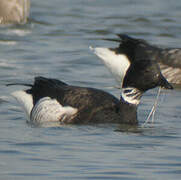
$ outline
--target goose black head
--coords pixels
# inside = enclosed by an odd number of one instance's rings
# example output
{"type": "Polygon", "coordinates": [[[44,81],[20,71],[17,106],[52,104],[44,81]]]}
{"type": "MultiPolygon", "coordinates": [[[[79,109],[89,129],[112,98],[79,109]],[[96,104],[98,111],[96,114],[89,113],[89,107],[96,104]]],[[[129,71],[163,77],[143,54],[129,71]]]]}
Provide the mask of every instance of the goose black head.
{"type": "Polygon", "coordinates": [[[173,89],[173,88],[163,76],[158,65],[155,61],[147,59],[139,59],[141,60],[133,61],[131,62],[130,66],[127,71],[124,78],[122,87],[124,88],[128,87],[132,87],[137,89],[142,92],[144,92],[155,87],[160,86],[166,89],[173,89]]]}
{"type": "Polygon", "coordinates": [[[162,87],[166,89],[173,89],[173,88],[163,76],[158,65],[155,61],[147,59],[142,59],[135,61],[131,62],[131,63],[124,77],[123,83],[122,86],[122,97],[127,103],[138,105],[140,101],[142,94],[146,91],[150,89],[154,88],[158,86],[162,87]]]}

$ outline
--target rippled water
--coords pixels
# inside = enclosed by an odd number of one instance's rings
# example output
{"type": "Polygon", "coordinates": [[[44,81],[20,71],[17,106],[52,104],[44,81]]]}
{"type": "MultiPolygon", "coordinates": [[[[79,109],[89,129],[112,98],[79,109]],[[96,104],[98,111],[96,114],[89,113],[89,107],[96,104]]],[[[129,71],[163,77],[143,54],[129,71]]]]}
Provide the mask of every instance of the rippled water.
{"type": "Polygon", "coordinates": [[[71,84],[98,88],[103,89],[119,97],[119,90],[110,87],[115,86],[115,81],[95,55],[89,50],[88,46],[116,46],[116,43],[100,40],[104,38],[113,38],[115,33],[127,33],[136,37],[143,38],[154,44],[172,47],[180,47],[181,37],[181,1],[155,0],[150,1],[114,0],[110,1],[102,0],[54,0],[50,1],[40,0],[32,0],[30,21],[27,25],[15,26],[0,26],[0,98],[0,179],[16,180],[25,179],[110,179],[125,179],[129,180],[154,179],[180,179],[181,171],[181,133],[180,129],[181,125],[181,94],[181,90],[162,91],[153,126],[148,124],[145,128],[141,127],[154,102],[157,90],[151,90],[145,95],[139,108],[139,115],[140,127],[130,132],[122,132],[121,128],[114,125],[84,126],[69,126],[45,128],[33,128],[26,123],[26,118],[21,109],[11,100],[7,96],[19,87],[6,87],[5,83],[22,82],[32,82],[34,77],[39,75],[61,79],[71,84]]]}

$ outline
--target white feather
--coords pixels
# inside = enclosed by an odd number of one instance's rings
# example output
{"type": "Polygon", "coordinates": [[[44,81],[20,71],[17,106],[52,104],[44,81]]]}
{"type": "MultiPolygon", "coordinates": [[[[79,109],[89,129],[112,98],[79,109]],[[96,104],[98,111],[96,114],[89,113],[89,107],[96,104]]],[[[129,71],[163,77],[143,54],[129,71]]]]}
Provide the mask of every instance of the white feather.
{"type": "Polygon", "coordinates": [[[65,106],[63,107],[56,99],[52,99],[49,97],[45,97],[41,99],[33,106],[33,100],[32,95],[27,93],[24,91],[16,91],[11,94],[19,103],[23,108],[27,115],[30,120],[30,122],[36,125],[48,122],[64,122],[64,120],[70,119],[76,114],[78,110],[75,108],[69,106],[65,106]]]}
{"type": "Polygon", "coordinates": [[[23,108],[29,118],[32,109],[33,107],[33,102],[32,95],[27,93],[24,91],[16,91],[11,94],[19,103],[23,108]]]}
{"type": "Polygon", "coordinates": [[[31,118],[30,118],[32,123],[35,124],[40,124],[48,122],[64,122],[64,120],[70,119],[77,113],[77,109],[72,107],[68,106],[63,107],[56,99],[52,99],[49,97],[45,97],[41,99],[35,104],[35,105],[32,110],[31,114],[31,118]]]}
{"type": "Polygon", "coordinates": [[[122,85],[123,80],[126,73],[130,65],[130,62],[126,55],[122,54],[117,54],[113,51],[108,48],[100,48],[102,47],[94,48],[90,47],[91,51],[92,49],[96,55],[101,58],[102,61],[108,69],[113,75],[115,79],[118,83],[120,85],[122,85]]]}

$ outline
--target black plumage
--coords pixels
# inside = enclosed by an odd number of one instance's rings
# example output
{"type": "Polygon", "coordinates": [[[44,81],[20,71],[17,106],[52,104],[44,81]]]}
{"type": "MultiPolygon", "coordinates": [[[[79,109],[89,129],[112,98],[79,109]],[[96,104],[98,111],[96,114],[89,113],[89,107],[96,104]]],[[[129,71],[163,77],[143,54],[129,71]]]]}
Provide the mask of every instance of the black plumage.
{"type": "Polygon", "coordinates": [[[124,34],[118,34],[119,39],[105,39],[108,40],[115,41],[120,43],[119,47],[112,49],[118,54],[126,54],[128,58],[134,61],[135,60],[148,58],[154,60],[158,62],[161,70],[164,76],[170,83],[177,84],[181,84],[181,48],[161,48],[154,45],[149,44],[149,43],[142,39],[140,39],[134,38],[124,34]]]}
{"type": "Polygon", "coordinates": [[[137,106],[133,105],[127,103],[122,100],[121,101],[116,98],[112,95],[104,91],[92,88],[72,86],[68,85],[63,82],[58,80],[41,77],[36,77],[35,82],[31,89],[26,90],[27,93],[32,94],[34,106],[42,97],[49,97],[56,100],[63,106],[70,106],[78,109],[78,112],[75,117],[69,121],[63,123],[83,124],[92,123],[122,123],[137,124],[136,112],[137,106]],[[126,118],[122,118],[126,109],[133,110],[128,114],[126,118]]]}
{"type": "MultiPolygon", "coordinates": [[[[87,87],[72,86],[58,80],[41,77],[36,77],[34,83],[30,89],[26,90],[26,93],[32,95],[34,106],[41,99],[45,97],[50,97],[51,99],[55,99],[63,106],[69,106],[78,109],[77,113],[71,119],[67,119],[63,123],[81,124],[96,123],[108,123],[131,124],[138,124],[137,115],[137,110],[138,104],[131,103],[126,101],[122,95],[120,99],[115,98],[114,96],[108,93],[101,90],[87,87]]],[[[148,90],[155,87],[160,86],[171,89],[172,87],[164,78],[160,72],[160,69],[155,61],[148,60],[143,60],[132,62],[125,76],[123,86],[124,89],[132,87],[132,89],[135,89],[137,94],[135,98],[139,101],[143,93],[148,90]]],[[[135,96],[135,94],[129,94],[128,96],[135,96]]]]}
{"type": "MultiPolygon", "coordinates": [[[[156,61],[142,56],[140,51],[136,52],[135,47],[143,46],[144,41],[140,40],[134,40],[124,35],[125,36],[118,35],[123,39],[115,40],[120,42],[120,46],[117,48],[95,48],[95,51],[99,54],[104,55],[105,59],[109,58],[109,68],[119,68],[121,72],[123,81],[121,85],[122,93],[120,99],[118,99],[112,95],[104,91],[88,87],[81,87],[69,85],[59,80],[42,77],[36,77],[33,85],[27,84],[29,89],[20,92],[14,93],[14,97],[22,104],[24,104],[24,108],[30,117],[30,122],[32,117],[33,121],[45,121],[40,117],[44,117],[47,122],[49,117],[52,117],[52,121],[60,120],[60,123],[82,124],[99,123],[110,123],[129,124],[134,125],[138,124],[137,115],[137,108],[140,102],[140,100],[144,92],[155,87],[160,86],[168,89],[172,89],[172,87],[163,76],[156,61]],[[116,54],[125,54],[130,58],[121,58],[116,54]],[[65,107],[73,108],[69,113],[65,107]],[[56,113],[56,119],[52,116],[52,112],[56,113]],[[114,65],[112,66],[112,61],[114,57],[114,65]],[[24,101],[28,99],[29,105],[24,101]],[[52,105],[52,108],[47,107],[52,105]]],[[[121,76],[119,72],[117,76],[121,76]]]]}

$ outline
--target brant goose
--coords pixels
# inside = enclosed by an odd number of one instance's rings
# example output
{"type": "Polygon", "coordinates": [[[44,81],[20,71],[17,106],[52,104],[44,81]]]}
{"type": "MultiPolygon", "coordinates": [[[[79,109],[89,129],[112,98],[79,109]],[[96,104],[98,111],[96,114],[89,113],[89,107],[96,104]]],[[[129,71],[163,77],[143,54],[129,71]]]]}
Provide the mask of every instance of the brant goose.
{"type": "MultiPolygon", "coordinates": [[[[101,90],[88,87],[81,87],[69,85],[59,80],[42,77],[35,77],[35,81],[34,84],[26,84],[16,83],[7,85],[24,85],[29,87],[28,89],[13,92],[12,94],[22,106],[30,119],[30,123],[38,126],[48,122],[60,122],[60,124],[80,124],[103,123],[114,123],[134,125],[138,125],[137,114],[137,108],[140,102],[140,100],[144,92],[158,86],[168,89],[172,89],[172,87],[163,76],[160,71],[160,69],[156,61],[145,59],[128,59],[124,56],[118,56],[122,63],[119,64],[120,77],[122,75],[123,82],[121,86],[122,90],[120,99],[115,98],[114,96],[101,90]]],[[[95,48],[94,50],[98,55],[101,51],[104,55],[103,48],[95,48]]],[[[105,54],[108,53],[106,49],[105,54]]],[[[114,52],[111,49],[110,52],[114,52]]]]}
{"type": "Polygon", "coordinates": [[[30,0],[0,0],[0,24],[23,24],[27,22],[27,19],[29,15],[30,5],[30,0]]]}
{"type": "MultiPolygon", "coordinates": [[[[118,48],[111,49],[119,56],[125,56],[126,58],[137,59],[144,59],[144,58],[148,59],[152,59],[157,61],[160,67],[162,73],[169,83],[180,85],[181,85],[181,49],[179,48],[161,48],[148,44],[145,40],[139,39],[134,38],[124,34],[118,34],[119,39],[104,39],[106,40],[115,41],[120,43],[118,48]]],[[[110,67],[110,66],[111,65],[106,63],[106,59],[104,63],[113,74],[118,82],[122,82],[122,80],[119,75],[120,71],[118,63],[119,58],[117,58],[117,60],[115,64],[110,64],[114,67],[110,67]]],[[[107,57],[103,57],[103,59],[110,58],[106,56],[107,57]]],[[[120,63],[122,63],[121,60],[120,63]]]]}

